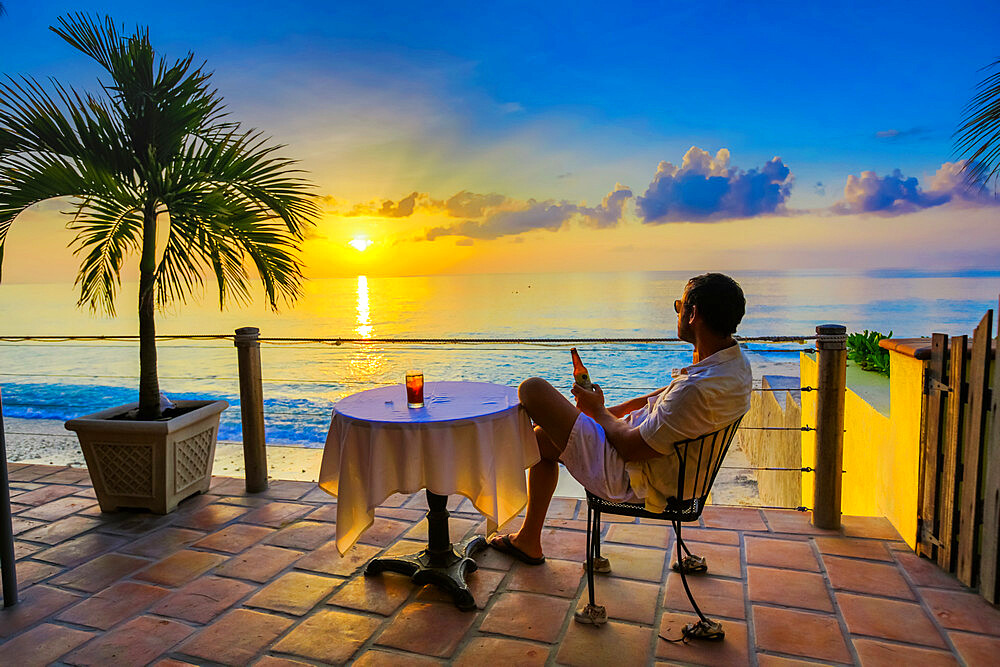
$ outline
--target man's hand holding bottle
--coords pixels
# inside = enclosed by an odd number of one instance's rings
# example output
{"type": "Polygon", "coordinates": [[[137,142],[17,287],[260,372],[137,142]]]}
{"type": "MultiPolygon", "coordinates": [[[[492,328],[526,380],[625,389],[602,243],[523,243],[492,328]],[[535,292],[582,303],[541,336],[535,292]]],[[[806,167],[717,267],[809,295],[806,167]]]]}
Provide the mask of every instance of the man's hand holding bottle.
{"type": "Polygon", "coordinates": [[[588,370],[584,365],[575,347],[570,349],[573,365],[574,384],[571,390],[577,401],[576,406],[580,411],[593,418],[605,409],[605,398],[602,390],[598,385],[591,382],[588,370]]]}
{"type": "Polygon", "coordinates": [[[589,390],[576,383],[571,387],[571,392],[576,399],[576,406],[580,411],[589,416],[596,419],[596,415],[605,411],[605,397],[602,389],[596,384],[592,384],[589,390]]]}

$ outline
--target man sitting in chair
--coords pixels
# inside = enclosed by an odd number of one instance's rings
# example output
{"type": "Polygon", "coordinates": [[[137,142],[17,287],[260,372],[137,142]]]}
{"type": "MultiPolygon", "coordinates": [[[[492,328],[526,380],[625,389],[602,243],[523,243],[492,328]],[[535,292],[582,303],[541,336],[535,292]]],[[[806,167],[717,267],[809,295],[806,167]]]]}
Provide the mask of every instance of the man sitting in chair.
{"type": "Polygon", "coordinates": [[[724,274],[709,273],[689,279],[681,299],[675,301],[678,338],[694,344],[693,364],[681,369],[665,388],[608,409],[603,392],[596,383],[590,391],[576,384],[572,387],[576,408],[548,382],[539,378],[526,379],[519,387],[519,398],[533,421],[541,458],[528,472],[528,500],[525,519],[517,533],[493,536],[489,545],[528,564],[544,563],[541,535],[545,516],[557,483],[560,462],[589,492],[613,502],[644,503],[648,511],[662,512],[667,498],[677,495],[677,456],[672,443],[716,431],[740,417],[749,410],[752,379],[751,367],[732,336],[745,313],[745,299],[739,284],[724,274]]]}

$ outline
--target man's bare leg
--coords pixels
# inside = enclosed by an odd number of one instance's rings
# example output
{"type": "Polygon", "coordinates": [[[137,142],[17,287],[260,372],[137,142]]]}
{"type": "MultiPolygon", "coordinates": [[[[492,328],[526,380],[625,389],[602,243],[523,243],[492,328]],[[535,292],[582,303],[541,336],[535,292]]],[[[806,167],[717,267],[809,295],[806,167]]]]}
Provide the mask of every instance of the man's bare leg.
{"type": "Polygon", "coordinates": [[[520,529],[509,536],[511,543],[530,557],[542,557],[541,535],[546,514],[557,484],[559,472],[559,457],[565,448],[579,412],[568,400],[546,381],[539,378],[530,378],[519,386],[519,399],[536,425],[535,432],[541,458],[528,472],[528,498],[525,519],[520,529]]]}

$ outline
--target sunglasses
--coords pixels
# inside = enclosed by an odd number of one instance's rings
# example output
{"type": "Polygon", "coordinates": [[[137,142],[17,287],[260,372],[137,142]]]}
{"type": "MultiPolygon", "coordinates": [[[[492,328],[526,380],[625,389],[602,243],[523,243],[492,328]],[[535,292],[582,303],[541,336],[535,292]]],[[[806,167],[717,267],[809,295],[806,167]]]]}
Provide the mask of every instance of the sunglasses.
{"type": "Polygon", "coordinates": [[[679,299],[674,301],[674,308],[676,313],[680,315],[682,308],[682,301],[679,299]]]}

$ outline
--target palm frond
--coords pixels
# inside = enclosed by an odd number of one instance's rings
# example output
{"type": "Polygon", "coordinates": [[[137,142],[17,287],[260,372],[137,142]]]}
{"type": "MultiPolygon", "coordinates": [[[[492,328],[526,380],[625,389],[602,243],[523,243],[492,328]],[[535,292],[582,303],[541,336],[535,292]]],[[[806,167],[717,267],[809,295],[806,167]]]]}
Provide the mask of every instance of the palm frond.
{"type": "MultiPolygon", "coordinates": [[[[963,111],[964,116],[955,134],[955,151],[959,157],[964,159],[963,170],[969,183],[983,189],[990,180],[996,180],[1000,174],[1000,71],[996,71],[981,81],[977,86],[978,93],[966,106],[963,111]]],[[[1000,68],[1000,59],[983,69],[1000,68]]]]}
{"type": "Polygon", "coordinates": [[[218,187],[235,200],[243,200],[247,206],[259,209],[265,218],[276,216],[284,222],[290,234],[299,239],[303,238],[305,228],[312,224],[319,213],[312,184],[300,176],[303,172],[294,168],[295,161],[274,155],[284,146],[272,144],[258,131],[241,132],[237,130],[208,138],[206,144],[192,144],[171,167],[175,190],[184,190],[196,183],[206,183],[218,187]]]}
{"type": "Polygon", "coordinates": [[[0,160],[0,250],[4,246],[7,233],[14,219],[30,206],[50,199],[67,197],[83,201],[95,198],[128,200],[133,194],[111,173],[101,165],[90,162],[81,157],[75,159],[49,153],[22,153],[0,160]]]}
{"type": "Polygon", "coordinates": [[[192,65],[194,57],[191,53],[169,65],[164,58],[157,60],[146,28],[139,28],[134,35],[126,38],[109,17],[100,22],[81,14],[59,18],[60,26],[51,29],[70,44],[96,61],[111,75],[111,82],[103,85],[104,92],[128,142],[128,148],[138,162],[143,177],[155,187],[160,167],[181,152],[189,139],[205,132],[225,115],[221,100],[215,90],[209,87],[210,74],[192,65]]]}
{"type": "Polygon", "coordinates": [[[82,291],[77,305],[86,305],[92,310],[115,316],[115,297],[120,284],[120,274],[123,263],[128,253],[138,253],[141,245],[142,220],[142,209],[137,203],[93,197],[77,202],[75,218],[69,229],[77,231],[74,254],[84,255],[76,282],[82,291]]]}
{"type": "MultiPolygon", "coordinates": [[[[190,255],[198,255],[197,263],[211,266],[215,272],[219,291],[220,307],[224,307],[228,298],[232,297],[239,303],[250,299],[250,284],[244,265],[251,262],[256,268],[271,308],[276,310],[281,302],[290,302],[298,296],[302,276],[297,259],[299,239],[279,217],[253,200],[243,197],[240,191],[206,183],[206,187],[176,195],[166,202],[171,218],[171,238],[184,239],[183,250],[190,255]]],[[[169,242],[159,269],[162,277],[175,286],[186,280],[181,274],[190,273],[194,262],[179,262],[179,256],[171,253],[171,246],[169,242]]]]}

